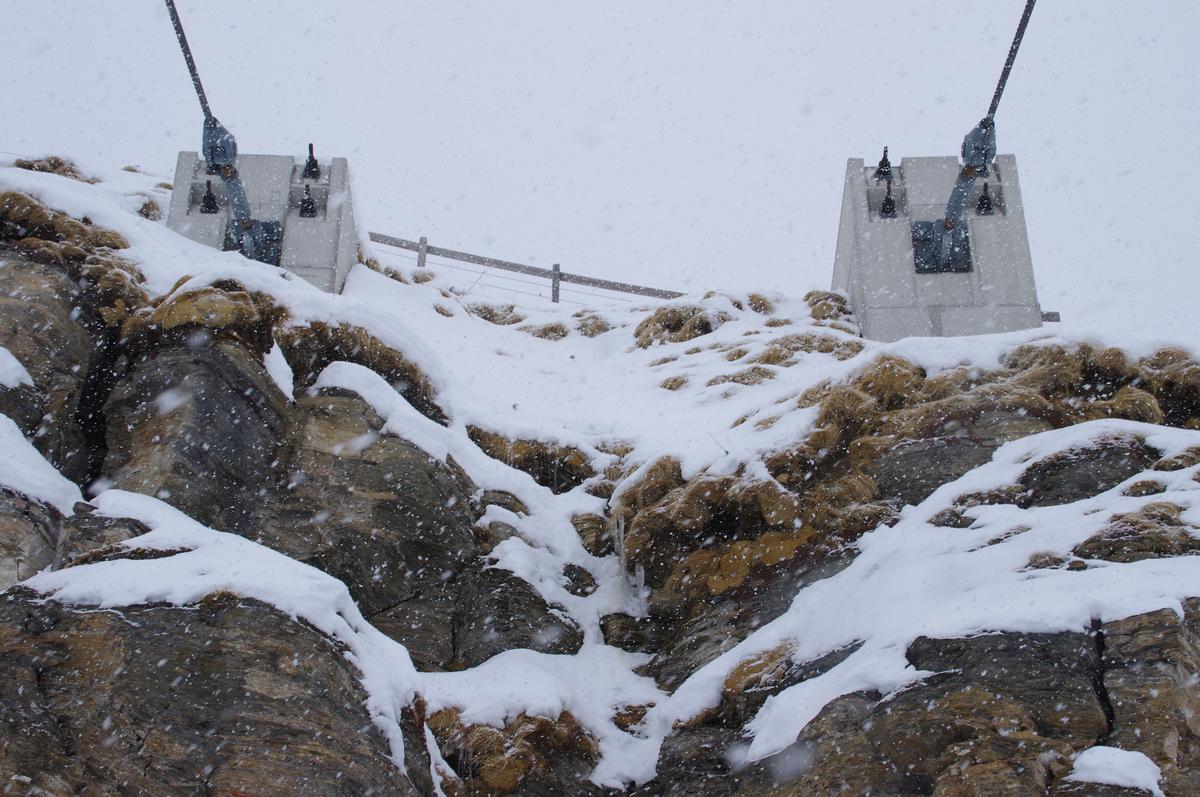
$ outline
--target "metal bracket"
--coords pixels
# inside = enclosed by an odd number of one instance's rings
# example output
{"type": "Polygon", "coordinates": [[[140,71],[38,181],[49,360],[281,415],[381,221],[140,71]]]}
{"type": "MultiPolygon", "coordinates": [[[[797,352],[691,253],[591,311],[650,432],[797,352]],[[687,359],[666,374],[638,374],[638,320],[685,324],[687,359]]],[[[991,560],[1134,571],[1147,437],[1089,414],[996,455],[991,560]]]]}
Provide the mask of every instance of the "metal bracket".
{"type": "Polygon", "coordinates": [[[914,221],[911,226],[914,264],[916,272],[920,274],[947,273],[966,273],[972,271],[972,265],[969,236],[965,223],[959,225],[961,231],[944,231],[942,220],[934,221],[914,221]],[[950,248],[950,256],[944,264],[941,259],[940,252],[943,235],[951,235],[954,239],[950,248]]]}
{"type": "Polygon", "coordinates": [[[240,248],[233,233],[232,226],[237,221],[231,219],[226,229],[223,247],[225,251],[241,251],[244,256],[270,265],[279,266],[282,254],[283,226],[281,222],[271,221],[252,220],[250,229],[245,231],[243,238],[243,244],[240,248]]]}

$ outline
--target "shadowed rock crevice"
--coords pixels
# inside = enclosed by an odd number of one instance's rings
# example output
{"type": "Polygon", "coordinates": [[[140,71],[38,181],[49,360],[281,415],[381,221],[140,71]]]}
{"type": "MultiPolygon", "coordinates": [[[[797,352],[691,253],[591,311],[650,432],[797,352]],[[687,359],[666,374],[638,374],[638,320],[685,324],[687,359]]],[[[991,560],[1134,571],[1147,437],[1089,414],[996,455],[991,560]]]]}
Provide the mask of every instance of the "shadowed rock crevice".
{"type": "Polygon", "coordinates": [[[1105,652],[1106,644],[1102,625],[1097,619],[1092,622],[1092,635],[1095,641],[1096,648],[1097,668],[1093,683],[1097,699],[1103,710],[1107,721],[1107,731],[1105,738],[1113,732],[1116,721],[1115,712],[1105,684],[1105,652]]]}

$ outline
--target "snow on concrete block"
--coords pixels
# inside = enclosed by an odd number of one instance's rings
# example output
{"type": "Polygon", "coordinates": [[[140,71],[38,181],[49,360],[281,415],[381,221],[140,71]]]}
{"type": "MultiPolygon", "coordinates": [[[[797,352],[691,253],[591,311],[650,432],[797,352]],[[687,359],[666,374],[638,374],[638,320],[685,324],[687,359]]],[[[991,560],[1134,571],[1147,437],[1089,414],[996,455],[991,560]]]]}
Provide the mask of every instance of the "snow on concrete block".
{"type": "MultiPolygon", "coordinates": [[[[283,226],[282,250],[279,265],[327,292],[340,293],[349,269],[357,261],[357,245],[347,160],[338,157],[322,165],[319,178],[307,179],[303,177],[304,164],[289,156],[261,155],[239,155],[237,164],[254,220],[281,222],[283,226]],[[299,209],[307,186],[317,209],[314,217],[302,217],[299,209]]],[[[206,163],[194,152],[179,152],[167,224],[170,228],[194,240],[215,248],[224,248],[229,217],[228,199],[220,176],[206,174],[206,163]],[[210,214],[201,213],[201,204],[210,181],[218,212],[210,214]]]]}
{"type": "Polygon", "coordinates": [[[971,261],[964,271],[919,274],[914,258],[913,223],[940,222],[960,167],[956,157],[905,158],[893,171],[892,194],[895,206],[894,218],[880,214],[888,186],[874,178],[874,170],[861,159],[849,159],[847,166],[832,288],[846,293],[865,338],[886,341],[912,336],[956,336],[1020,330],[1040,326],[1042,317],[1036,291],[1015,159],[1012,155],[1000,155],[988,177],[977,180],[967,206],[966,219],[971,261]],[[991,215],[976,215],[975,208],[986,180],[995,210],[991,215]]]}

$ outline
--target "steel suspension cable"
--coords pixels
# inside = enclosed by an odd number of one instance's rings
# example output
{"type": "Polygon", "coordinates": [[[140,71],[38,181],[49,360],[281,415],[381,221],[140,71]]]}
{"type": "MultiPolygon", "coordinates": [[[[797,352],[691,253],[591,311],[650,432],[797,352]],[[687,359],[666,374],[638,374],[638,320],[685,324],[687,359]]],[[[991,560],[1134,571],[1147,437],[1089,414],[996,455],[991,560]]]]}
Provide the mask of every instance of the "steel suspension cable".
{"type": "Polygon", "coordinates": [[[168,11],[187,66],[206,120],[212,118],[212,114],[183,28],[173,0],[165,0],[168,11]]]}
{"type": "Polygon", "coordinates": [[[1035,4],[1036,0],[1028,0],[1025,7],[1003,68],[988,111],[987,117],[994,117],[1025,32],[1035,4]]]}

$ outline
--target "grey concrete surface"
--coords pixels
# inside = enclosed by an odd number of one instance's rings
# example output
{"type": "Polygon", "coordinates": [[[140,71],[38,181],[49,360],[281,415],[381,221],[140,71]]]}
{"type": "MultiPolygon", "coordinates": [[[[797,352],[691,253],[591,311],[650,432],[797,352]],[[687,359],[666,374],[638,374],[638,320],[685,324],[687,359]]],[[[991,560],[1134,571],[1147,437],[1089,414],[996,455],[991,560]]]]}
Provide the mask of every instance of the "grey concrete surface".
{"type": "Polygon", "coordinates": [[[954,336],[1018,330],[1042,325],[1015,157],[999,155],[989,177],[978,179],[968,202],[966,217],[971,248],[972,269],[964,273],[919,274],[914,270],[911,222],[940,220],[960,167],[956,157],[905,158],[894,171],[892,190],[898,211],[894,219],[878,215],[887,187],[873,178],[874,170],[861,159],[850,159],[847,165],[832,287],[846,293],[865,338],[886,341],[912,336],[954,336]],[[992,216],[977,216],[974,209],[986,179],[996,211],[992,216]]]}
{"type": "MultiPolygon", "coordinates": [[[[237,168],[244,184],[254,220],[283,222],[283,245],[280,265],[326,292],[341,292],[348,270],[357,260],[357,244],[347,159],[337,158],[321,163],[321,176],[313,181],[302,178],[303,162],[288,156],[262,155],[238,155],[237,168]],[[309,185],[317,210],[316,218],[301,218],[298,212],[305,184],[309,185]]],[[[215,248],[222,248],[229,217],[228,199],[220,177],[207,175],[204,163],[195,152],[179,152],[167,223],[170,228],[196,241],[215,248]],[[218,204],[218,213],[210,215],[199,213],[208,180],[212,180],[212,189],[218,204]]]]}

